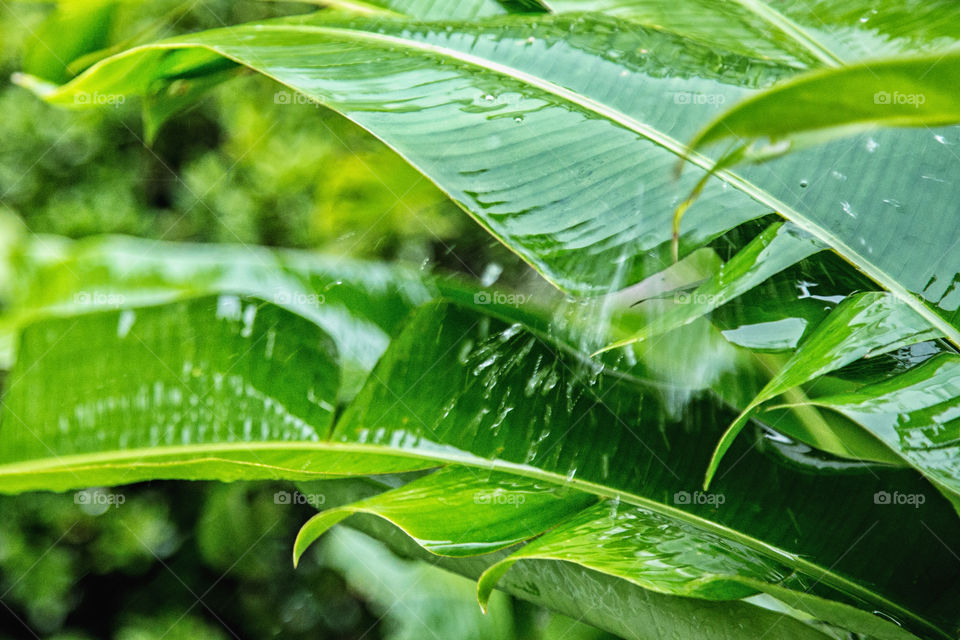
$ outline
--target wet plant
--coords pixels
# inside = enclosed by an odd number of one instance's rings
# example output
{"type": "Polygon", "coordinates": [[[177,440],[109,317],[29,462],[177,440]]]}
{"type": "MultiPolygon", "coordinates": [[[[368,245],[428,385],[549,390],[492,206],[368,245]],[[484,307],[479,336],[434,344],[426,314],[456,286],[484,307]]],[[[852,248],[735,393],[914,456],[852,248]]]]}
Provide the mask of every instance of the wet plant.
{"type": "Polygon", "coordinates": [[[578,0],[443,3],[398,0],[329,3],[333,8],[112,48],[65,46],[66,69],[33,64],[16,79],[51,104],[77,109],[108,108],[139,98],[148,140],[163,139],[164,123],[221,85],[253,72],[276,81],[281,102],[312,101],[353,121],[392,148],[534,272],[498,286],[497,274],[459,274],[280,249],[153,242],[118,236],[76,242],[11,231],[4,329],[13,341],[0,436],[0,491],[69,490],[157,480],[291,480],[317,513],[292,542],[294,564],[330,528],[345,520],[410,555],[477,579],[480,605],[496,587],[627,638],[956,638],[960,627],[960,434],[960,230],[953,211],[960,185],[949,173],[957,160],[960,8],[949,2],[738,1],[578,0]]]}

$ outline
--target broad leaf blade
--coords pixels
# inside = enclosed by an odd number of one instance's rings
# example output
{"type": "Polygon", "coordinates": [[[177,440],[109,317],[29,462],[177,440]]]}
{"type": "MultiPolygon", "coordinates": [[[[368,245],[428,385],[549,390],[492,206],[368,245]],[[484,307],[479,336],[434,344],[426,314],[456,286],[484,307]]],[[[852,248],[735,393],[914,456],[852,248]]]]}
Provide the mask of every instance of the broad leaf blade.
{"type": "MultiPolygon", "coordinates": [[[[753,86],[767,84],[792,72],[773,63],[720,53],[664,32],[634,29],[608,18],[511,18],[468,25],[313,17],[197,34],[161,45],[131,50],[47,96],[53,102],[73,105],[72,95],[87,92],[152,94],[159,82],[215,62],[218,54],[251,67],[347,115],[399,151],[506,244],[562,288],[581,293],[604,292],[630,284],[668,265],[670,212],[696,181],[692,171],[680,183],[673,178],[673,163],[685,147],[678,141],[694,133],[695,120],[715,114],[716,104],[686,104],[681,107],[688,117],[677,120],[678,96],[711,93],[730,101],[745,93],[738,78],[749,75],[753,86]]],[[[711,210],[698,212],[680,240],[685,253],[735,225],[769,211],[743,195],[712,182],[707,189],[711,210]]]]}
{"type": "Polygon", "coordinates": [[[478,595],[482,604],[486,603],[496,582],[518,562],[538,559],[568,562],[623,579],[655,592],[714,600],[744,598],[762,592],[820,619],[840,624],[858,617],[861,629],[867,629],[878,638],[911,637],[901,630],[892,630],[882,621],[852,607],[809,595],[808,591],[817,581],[816,577],[797,573],[786,566],[776,554],[762,554],[687,524],[646,509],[607,501],[586,509],[487,569],[478,581],[478,595]]]}
{"type": "MultiPolygon", "coordinates": [[[[103,62],[46,97],[55,102],[72,105],[76,95],[90,91],[153,94],[159,86],[227,58],[260,71],[340,111],[390,144],[474,215],[478,221],[560,287],[576,293],[604,292],[631,284],[667,265],[669,238],[666,217],[713,163],[699,154],[686,157],[694,166],[679,183],[671,175],[672,164],[686,153],[682,141],[722,102],[731,102],[794,72],[782,64],[718,53],[691,40],[597,16],[486,19],[469,25],[312,17],[212,31],[133,50],[103,62]],[[680,96],[708,96],[710,100],[680,100],[680,96]]],[[[960,195],[960,184],[931,173],[931,167],[949,166],[951,151],[927,132],[887,130],[862,141],[864,153],[851,155],[849,145],[832,145],[739,172],[718,171],[719,181],[708,181],[702,202],[688,213],[680,230],[683,254],[742,222],[774,210],[846,258],[881,286],[902,297],[955,344],[960,344],[960,288],[954,286],[960,264],[952,248],[960,233],[945,211],[960,195]],[[910,236],[916,218],[900,215],[903,205],[923,213],[923,228],[936,230],[903,250],[899,239],[910,236]],[[863,189],[862,184],[883,184],[883,191],[863,189]]]]}
{"type": "MultiPolygon", "coordinates": [[[[17,364],[5,387],[2,427],[0,431],[0,491],[5,493],[36,489],[63,490],[93,485],[129,483],[156,478],[207,479],[307,478],[338,474],[345,455],[342,451],[318,451],[316,444],[329,437],[340,378],[335,346],[326,334],[314,324],[267,303],[226,295],[151,308],[129,309],[42,321],[24,331],[17,364]]],[[[355,456],[347,466],[363,474],[424,467],[421,462],[381,459],[367,467],[355,456]]]]}
{"type": "MultiPolygon", "coordinates": [[[[171,376],[164,366],[130,369],[130,354],[116,348],[89,350],[86,359],[75,359],[76,344],[59,341],[70,318],[40,323],[32,353],[59,353],[73,361],[72,367],[57,367],[20,358],[18,376],[33,372],[58,389],[76,386],[74,397],[56,393],[28,394],[12,386],[8,413],[32,418],[27,425],[7,416],[0,433],[7,464],[0,466],[0,486],[6,491],[119,483],[154,477],[210,478],[287,477],[294,479],[424,469],[453,463],[516,475],[645,508],[681,520],[758,551],[775,551],[794,569],[820,577],[811,594],[866,602],[920,634],[935,635],[956,616],[949,596],[957,586],[951,551],[932,541],[960,539],[955,513],[934,491],[910,521],[872,502],[877,490],[922,493],[930,488],[910,474],[880,470],[831,476],[797,471],[801,458],[784,465],[776,441],[763,442],[764,453],[745,446],[736,452],[744,460],[715,489],[732,505],[764,505],[760,510],[726,509],[676,496],[696,487],[717,429],[730,414],[706,398],[694,400],[679,416],[667,407],[668,389],[644,386],[601,372],[517,325],[450,305],[429,305],[420,311],[392,345],[327,438],[310,433],[291,409],[314,402],[308,386],[316,370],[287,363],[279,373],[266,366],[254,380],[265,390],[282,387],[246,407],[267,414],[244,416],[262,421],[273,416],[296,430],[286,438],[264,440],[257,431],[232,443],[209,440],[221,411],[238,411],[235,398],[166,416],[137,401],[139,394],[171,376]],[[78,414],[111,438],[101,448],[97,437],[79,440],[86,450],[79,451],[59,433],[58,416],[78,414]],[[6,446],[33,438],[30,432],[42,433],[52,452],[6,446]],[[106,376],[123,380],[123,395],[88,388],[106,376]],[[138,427],[137,439],[125,444],[121,422],[97,418],[119,415],[138,427]],[[179,443],[157,448],[151,434],[180,438],[179,443]],[[942,596],[934,601],[915,584],[928,585],[942,596]],[[783,527],[782,509],[791,509],[793,528],[783,527]],[[185,434],[202,445],[181,444],[185,434]],[[904,554],[903,539],[917,541],[904,554]],[[827,503],[817,496],[834,495],[827,503]]],[[[155,333],[140,335],[175,366],[192,357],[191,327],[174,323],[164,332],[165,317],[155,333]]],[[[293,329],[305,321],[278,309],[276,319],[294,321],[290,328],[261,326],[276,331],[276,341],[300,335],[285,346],[273,345],[274,353],[296,352],[297,358],[310,359],[306,331],[293,329]]],[[[86,343],[115,346],[121,312],[85,316],[100,329],[86,343]]],[[[866,631],[853,616],[844,626],[866,631]]],[[[168,312],[186,316],[176,304],[168,312]]],[[[127,341],[135,354],[144,349],[127,341]]],[[[179,364],[184,376],[194,371],[179,364]]]]}

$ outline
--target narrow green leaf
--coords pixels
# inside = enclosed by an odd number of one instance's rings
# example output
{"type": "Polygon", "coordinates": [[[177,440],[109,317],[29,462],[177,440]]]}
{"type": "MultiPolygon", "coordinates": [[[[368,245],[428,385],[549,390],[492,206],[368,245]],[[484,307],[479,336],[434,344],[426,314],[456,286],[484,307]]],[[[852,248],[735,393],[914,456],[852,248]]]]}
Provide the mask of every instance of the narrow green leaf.
{"type": "Polygon", "coordinates": [[[322,511],[308,521],[301,529],[294,544],[293,557],[295,566],[309,546],[332,526],[355,513],[369,513],[388,520],[413,538],[418,544],[432,553],[450,556],[470,556],[506,548],[536,536],[595,501],[595,496],[504,473],[486,473],[466,467],[447,467],[396,489],[351,504],[322,511]]]}
{"type": "Polygon", "coordinates": [[[901,300],[889,294],[872,292],[852,296],[843,301],[804,343],[784,366],[728,428],[718,443],[707,469],[703,487],[708,488],[722,459],[757,407],[769,400],[807,382],[836,370],[859,359],[911,344],[941,337],[923,319],[901,300]]]}
{"type": "MultiPolygon", "coordinates": [[[[700,638],[706,635],[713,640],[741,640],[745,637],[762,637],[766,640],[838,640],[842,635],[810,620],[796,619],[785,605],[757,600],[716,602],[692,598],[665,595],[638,587],[630,582],[568,563],[534,560],[519,563],[498,582],[498,588],[517,597],[552,609],[605,630],[625,640],[662,640],[666,635],[681,638],[700,638]]],[[[386,542],[398,555],[423,560],[430,564],[476,579],[503,554],[496,553],[467,558],[452,558],[433,555],[419,547],[407,536],[382,520],[360,516],[351,525],[386,542]]],[[[498,603],[490,601],[491,615],[498,603]]]]}
{"type": "Polygon", "coordinates": [[[645,325],[638,333],[609,345],[604,351],[643,341],[694,321],[749,290],[786,268],[824,249],[823,245],[790,223],[777,223],[769,227],[720,268],[714,276],[691,292],[676,294],[674,306],[645,325]]]}
{"type": "MultiPolygon", "coordinates": [[[[953,354],[942,354],[902,374],[852,393],[813,399],[811,403],[835,410],[861,425],[943,490],[960,509],[960,405],[960,358],[953,354]]],[[[887,492],[877,495],[883,504],[903,504],[922,499],[904,492],[887,492]]]]}
{"type": "Polygon", "coordinates": [[[766,57],[805,66],[831,66],[879,56],[922,52],[951,47],[960,37],[957,5],[950,0],[937,0],[921,3],[910,0],[886,0],[882,4],[861,0],[810,0],[803,2],[791,2],[787,0],[737,0],[721,3],[704,0],[682,0],[666,3],[661,0],[550,0],[553,10],[565,12],[594,11],[615,15],[648,26],[656,26],[717,47],[758,57],[766,57]]]}
{"type": "Polygon", "coordinates": [[[70,63],[85,54],[101,49],[108,44],[110,29],[116,13],[117,5],[116,0],[84,0],[80,2],[60,2],[55,10],[32,32],[23,56],[23,67],[25,72],[52,82],[65,82],[73,75],[69,70],[70,63]]]}
{"type": "Polygon", "coordinates": [[[690,146],[695,149],[732,137],[744,142],[755,142],[762,139],[802,143],[805,135],[833,130],[839,135],[880,126],[895,127],[935,127],[960,123],[960,101],[955,90],[960,81],[960,52],[947,52],[919,57],[872,61],[839,69],[820,71],[798,77],[748,99],[724,113],[697,135],[690,146]]]}

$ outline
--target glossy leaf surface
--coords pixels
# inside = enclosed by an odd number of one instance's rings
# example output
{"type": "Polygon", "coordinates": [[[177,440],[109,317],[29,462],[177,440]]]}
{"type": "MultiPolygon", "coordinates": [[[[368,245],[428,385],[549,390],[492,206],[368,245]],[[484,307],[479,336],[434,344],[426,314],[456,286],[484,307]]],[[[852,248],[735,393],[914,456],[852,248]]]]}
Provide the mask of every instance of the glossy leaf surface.
{"type": "Polygon", "coordinates": [[[730,260],[719,268],[716,274],[691,292],[680,293],[674,296],[676,304],[667,311],[655,317],[635,335],[612,344],[609,349],[648,339],[689,323],[723,305],[788,267],[822,250],[823,246],[790,223],[777,223],[760,234],[730,260]]]}
{"type": "MultiPolygon", "coordinates": [[[[934,492],[916,514],[930,530],[872,502],[877,490],[925,491],[909,473],[881,471],[833,476],[801,472],[783,463],[775,441],[763,442],[762,452],[746,446],[736,452],[744,459],[714,489],[730,505],[765,504],[764,510],[727,508],[699,498],[694,492],[720,425],[730,413],[699,399],[675,416],[664,403],[663,388],[639,386],[599,373],[518,326],[449,305],[428,305],[394,341],[364,387],[326,438],[323,425],[308,431],[298,406],[312,411],[318,394],[291,378],[318,376],[316,367],[285,363],[278,372],[265,361],[256,372],[236,364],[253,399],[245,405],[274,418],[295,432],[252,429],[247,437],[228,370],[219,391],[213,373],[229,367],[225,362],[195,357],[192,346],[215,311],[209,301],[193,327],[181,303],[170,307],[138,310],[127,336],[111,349],[95,348],[116,341],[123,311],[44,321],[27,331],[15,378],[42,377],[45,385],[73,388],[72,395],[37,392],[37,385],[12,386],[6,402],[8,414],[0,431],[6,463],[0,467],[0,485],[6,491],[120,483],[153,477],[208,478],[287,477],[297,479],[335,475],[390,473],[458,463],[484,470],[506,473],[649,509],[763,553],[773,552],[795,570],[816,577],[809,595],[852,605],[864,602],[927,636],[951,620],[950,595],[957,586],[949,549],[926,541],[933,530],[941,540],[960,539],[960,531],[953,510],[934,492]],[[181,375],[214,387],[208,403],[198,402],[196,411],[163,412],[165,395],[153,396],[158,381],[181,382],[181,375]],[[58,428],[60,415],[90,426],[91,438],[67,441],[58,428]],[[78,342],[57,341],[73,321],[96,336],[78,342]],[[122,381],[123,394],[91,389],[108,375],[122,381]],[[891,544],[902,550],[904,535],[918,542],[908,555],[892,553],[891,544]],[[920,582],[943,596],[935,601],[909,587],[920,582]],[[784,529],[778,504],[791,510],[796,527],[784,529]],[[815,497],[831,491],[839,498],[825,503],[815,497]],[[890,558],[881,568],[873,561],[880,553],[890,558]],[[168,331],[150,333],[143,329],[170,325],[168,331]],[[837,523],[828,530],[821,526],[825,518],[837,523]],[[55,366],[69,356],[73,367],[55,366]],[[230,403],[222,409],[214,400],[222,397],[230,403]],[[124,441],[125,426],[137,425],[124,441]],[[892,585],[880,593],[873,584],[892,585]],[[145,346],[167,359],[158,361],[145,346]],[[36,432],[51,449],[36,442],[36,432]]],[[[232,325],[245,345],[265,332],[253,350],[267,350],[271,328],[277,334],[272,347],[275,357],[292,350],[301,360],[310,358],[310,331],[258,323],[270,318],[307,322],[269,305],[258,311],[249,337],[242,336],[247,305],[232,325]],[[296,336],[291,345],[279,345],[286,336],[296,336]]],[[[872,629],[879,618],[852,614],[834,622],[856,630],[872,629]]]]}
{"type": "MultiPolygon", "coordinates": [[[[838,411],[863,426],[948,494],[955,503],[959,503],[960,487],[958,465],[958,450],[960,443],[960,359],[952,354],[942,354],[907,372],[883,382],[865,387],[853,393],[814,399],[817,405],[838,411]]],[[[887,493],[892,503],[905,493],[887,493]]]]}
{"type": "Polygon", "coordinates": [[[294,545],[294,563],[297,563],[310,544],[334,525],[355,513],[369,513],[390,521],[402,529],[422,547],[435,554],[451,556],[467,556],[490,552],[509,547],[538,535],[596,500],[592,495],[500,472],[488,473],[466,467],[448,467],[398,488],[358,502],[320,512],[303,526],[294,545]]]}
{"type": "MultiPolygon", "coordinates": [[[[683,143],[718,107],[794,74],[790,65],[718,52],[689,38],[605,16],[494,18],[466,25],[310,17],[208,32],[131,50],[102,62],[60,89],[38,87],[53,103],[74,104],[76,96],[94,92],[150,95],[167,82],[231,60],[255,69],[347,115],[398,150],[506,244],[562,288],[577,293],[607,292],[632,284],[667,265],[670,234],[667,217],[712,165],[708,158],[686,154],[683,143]],[[692,164],[678,182],[671,171],[680,156],[692,164]]],[[[960,232],[950,221],[948,205],[960,198],[960,184],[931,172],[931,167],[949,166],[951,132],[886,130],[861,141],[863,152],[850,154],[850,141],[837,142],[759,167],[720,171],[684,219],[679,242],[683,254],[742,222],[774,210],[846,258],[884,288],[903,298],[955,344],[960,344],[959,254],[950,251],[960,232]],[[918,237],[915,217],[901,215],[904,206],[922,214],[925,233],[918,237]],[[883,184],[882,191],[862,187],[883,184]]]]}
{"type": "Polygon", "coordinates": [[[950,52],[925,56],[874,61],[798,77],[737,105],[722,115],[695,138],[692,146],[699,147],[732,137],[748,142],[763,138],[782,141],[808,133],[836,129],[846,132],[877,127],[935,127],[960,123],[960,100],[954,90],[960,80],[960,53],[950,52]],[[830,97],[829,108],[823,108],[826,95],[830,97]]]}
{"type": "Polygon", "coordinates": [[[884,293],[863,293],[845,299],[804,343],[776,375],[738,417],[723,435],[709,464],[704,484],[709,485],[722,459],[757,407],[767,401],[807,382],[831,372],[864,357],[885,352],[907,345],[937,338],[938,334],[927,325],[925,321],[900,299],[884,293]]]}

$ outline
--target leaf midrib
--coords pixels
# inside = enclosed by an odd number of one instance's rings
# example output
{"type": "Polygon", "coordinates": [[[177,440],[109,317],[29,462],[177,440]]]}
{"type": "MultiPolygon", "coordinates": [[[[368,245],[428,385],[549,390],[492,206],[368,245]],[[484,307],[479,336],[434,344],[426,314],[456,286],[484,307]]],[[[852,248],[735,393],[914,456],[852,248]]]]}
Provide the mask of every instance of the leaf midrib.
{"type": "MultiPolygon", "coordinates": [[[[619,111],[576,92],[518,69],[467,53],[411,39],[347,28],[312,25],[292,25],[264,24],[228,28],[224,30],[282,31],[315,33],[414,49],[437,56],[448,58],[507,76],[560,98],[637,134],[706,171],[710,171],[714,163],[704,155],[689,150],[687,146],[674,138],[619,111]]],[[[716,176],[795,224],[821,241],[884,288],[900,297],[933,327],[940,331],[956,346],[960,347],[960,330],[950,324],[882,270],[831,232],[764,190],[730,170],[716,171],[716,176]]],[[[184,37],[163,43],[141,46],[127,51],[117,57],[133,56],[141,51],[194,47],[207,50],[244,66],[250,66],[247,62],[223,50],[221,45],[209,44],[184,37]]],[[[254,69],[260,73],[298,92],[303,92],[269,72],[254,69]]],[[[107,59],[96,64],[77,79],[82,79],[110,61],[107,59]]],[[[73,80],[52,93],[66,93],[73,80]]],[[[314,96],[308,96],[322,104],[323,100],[314,96]]],[[[547,278],[555,286],[559,285],[547,278]]]]}
{"type": "MultiPolygon", "coordinates": [[[[660,502],[592,482],[504,460],[492,460],[460,451],[446,450],[429,452],[395,449],[382,446],[330,441],[306,442],[270,441],[247,443],[215,443],[199,445],[169,446],[69,455],[0,464],[0,486],[5,476],[39,473],[64,473],[136,463],[149,465],[151,459],[175,456],[206,455],[215,460],[219,454],[277,451],[330,451],[372,454],[386,457],[419,459],[440,465],[457,464],[492,471],[500,471],[577,489],[603,498],[618,500],[659,513],[710,531],[724,538],[732,539],[753,549],[771,554],[830,586],[872,602],[878,602],[923,627],[942,631],[910,611],[859,584],[801,557],[778,548],[749,535],[660,502]]],[[[308,474],[305,470],[261,463],[235,461],[228,458],[218,458],[224,462],[241,465],[253,465],[308,474]]],[[[197,463],[196,457],[169,461],[169,465],[197,463]]],[[[317,477],[350,474],[314,472],[317,477]]]]}
{"type": "Polygon", "coordinates": [[[830,67],[838,67],[844,64],[843,59],[835,54],[809,34],[802,27],[761,0],[733,0],[748,11],[753,13],[791,39],[810,53],[821,62],[830,67]]]}

